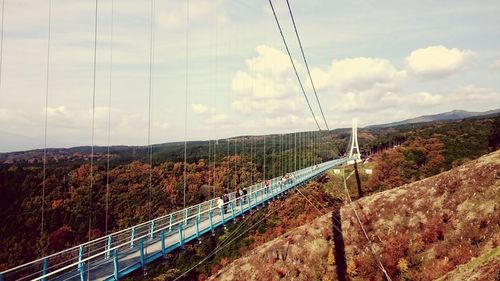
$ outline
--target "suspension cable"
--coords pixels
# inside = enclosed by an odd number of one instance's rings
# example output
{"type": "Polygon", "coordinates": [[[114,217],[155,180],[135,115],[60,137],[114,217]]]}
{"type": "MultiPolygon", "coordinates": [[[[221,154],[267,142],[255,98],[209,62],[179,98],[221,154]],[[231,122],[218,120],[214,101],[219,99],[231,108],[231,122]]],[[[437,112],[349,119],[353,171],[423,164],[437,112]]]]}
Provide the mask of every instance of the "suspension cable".
{"type": "MultiPolygon", "coordinates": [[[[97,45],[98,23],[98,0],[96,0],[95,3],[94,41],[93,66],[93,79],[92,100],[92,104],[91,137],[91,144],[90,167],[90,174],[89,197],[89,221],[88,242],[92,241],[91,240],[92,218],[92,195],[94,180],[93,174],[94,158],[94,146],[95,124],[95,110],[96,88],[96,76],[97,54],[97,45]]],[[[89,280],[89,276],[90,266],[87,266],[87,280],[89,280]]]]}
{"type": "Polygon", "coordinates": [[[298,32],[294,18],[290,5],[289,0],[286,0],[288,8],[293,25],[297,40],[300,47],[301,52],[307,71],[312,87],[314,93],[324,122],[327,129],[328,130],[330,130],[327,122],[320,102],[317,93],[310,71],[308,64],[298,32]]]}
{"type": "Polygon", "coordinates": [[[152,182],[153,160],[152,132],[151,122],[152,112],[153,86],[153,74],[154,52],[154,20],[155,0],[150,0],[150,31],[149,54],[149,72],[148,95],[148,135],[149,169],[149,176],[148,199],[148,219],[151,220],[152,204],[151,200],[152,198],[152,182]]]}
{"type": "Polygon", "coordinates": [[[275,168],[276,157],[275,148],[275,136],[273,136],[272,139],[272,150],[271,154],[272,164],[272,173],[271,178],[272,178],[276,177],[275,168]]]}
{"type": "Polygon", "coordinates": [[[320,127],[313,110],[311,106],[308,98],[306,94],[302,83],[299,75],[292,57],[285,38],[280,24],[275,11],[274,7],[272,3],[272,0],[268,0],[271,8],[277,25],[284,44],[287,52],[294,71],[297,79],[298,81],[304,97],[311,113],[316,124],[319,130],[321,130],[321,127],[320,127]]]}
{"type": "MultiPolygon", "coordinates": [[[[44,234],[45,230],[44,226],[45,222],[44,218],[45,210],[45,199],[46,177],[47,153],[47,139],[48,117],[48,102],[49,98],[50,64],[50,56],[51,36],[52,0],[48,0],[48,18],[47,39],[46,70],[45,105],[44,128],[44,139],[43,162],[43,175],[42,186],[41,227],[40,239],[44,239],[44,234]]],[[[0,49],[0,84],[1,82],[1,61],[3,44],[4,10],[4,5],[5,1],[3,0],[2,3],[2,20],[1,41],[2,41],[0,49]]],[[[44,256],[45,249],[44,245],[41,250],[41,256],[44,256]]],[[[45,243],[45,240],[40,242],[45,243]]]]}
{"type": "Polygon", "coordinates": [[[214,23],[214,38],[215,42],[214,46],[215,50],[214,57],[214,63],[215,67],[214,76],[215,77],[214,82],[213,109],[212,119],[213,121],[214,145],[213,152],[214,153],[213,160],[213,181],[214,197],[216,192],[216,159],[217,153],[216,155],[218,140],[217,136],[216,115],[217,102],[218,84],[218,78],[219,74],[218,63],[218,28],[217,9],[217,5],[213,3],[216,0],[212,0],[212,3],[214,11],[214,17],[213,15],[214,23]]]}
{"type": "Polygon", "coordinates": [[[183,208],[186,208],[186,197],[187,175],[187,131],[188,119],[187,121],[188,115],[188,95],[189,91],[188,87],[189,69],[189,13],[190,15],[189,8],[189,0],[186,0],[186,36],[185,41],[186,45],[185,68],[185,105],[184,140],[184,162],[183,179],[184,177],[183,186],[183,208]]]}
{"type": "Polygon", "coordinates": [[[109,192],[110,194],[109,185],[110,158],[110,149],[111,143],[110,139],[111,123],[111,112],[112,90],[112,84],[113,62],[113,47],[114,25],[114,0],[111,0],[111,20],[110,43],[110,55],[109,60],[110,58],[109,73],[109,84],[108,107],[108,121],[107,144],[107,153],[106,176],[106,199],[105,206],[106,210],[105,219],[105,233],[107,236],[108,232],[109,200],[109,192]]]}
{"type": "Polygon", "coordinates": [[[294,132],[294,171],[297,171],[297,132],[294,132]]]}
{"type": "Polygon", "coordinates": [[[263,159],[263,182],[265,182],[266,178],[266,135],[264,134],[263,142],[264,142],[263,159]]]}
{"type": "MultiPolygon", "coordinates": [[[[4,31],[4,20],[5,0],[2,0],[2,14],[0,32],[0,88],[1,90],[2,82],[2,75],[3,57],[3,51],[4,31]]],[[[50,7],[51,5],[50,0],[49,1],[49,16],[50,14],[50,7]]],[[[50,18],[49,21],[50,23],[50,18]]]]}
{"type": "Polygon", "coordinates": [[[381,261],[377,253],[374,251],[371,240],[368,236],[364,227],[357,213],[356,209],[355,209],[347,187],[347,179],[355,172],[353,171],[346,179],[345,174],[345,165],[343,165],[342,168],[342,173],[344,190],[345,190],[346,197],[360,227],[367,241],[368,247],[374,257],[375,261],[376,261],[379,268],[382,272],[387,280],[392,281],[381,261]]]}

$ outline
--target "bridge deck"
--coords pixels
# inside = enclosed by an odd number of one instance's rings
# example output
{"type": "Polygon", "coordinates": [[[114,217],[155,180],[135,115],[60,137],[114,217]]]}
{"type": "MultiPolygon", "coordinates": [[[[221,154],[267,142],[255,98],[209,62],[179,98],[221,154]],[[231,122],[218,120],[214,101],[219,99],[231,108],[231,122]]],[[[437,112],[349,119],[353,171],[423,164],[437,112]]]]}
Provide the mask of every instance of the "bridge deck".
{"type": "Polygon", "coordinates": [[[132,272],[157,259],[162,258],[168,253],[201,236],[229,222],[287,191],[321,174],[332,167],[346,162],[350,159],[345,158],[327,162],[297,171],[293,180],[284,185],[279,184],[279,178],[271,179],[269,187],[252,188],[246,196],[237,198],[233,193],[231,200],[225,204],[225,212],[215,205],[213,201],[196,205],[197,213],[190,216],[189,208],[177,212],[185,215],[180,217],[171,214],[137,226],[125,231],[118,232],[97,240],[94,244],[85,244],[72,249],[78,249],[78,254],[64,253],[55,254],[44,259],[39,259],[40,263],[37,267],[35,261],[0,274],[0,280],[87,280],[116,280],[132,272]],[[47,264],[50,257],[54,265],[47,264]],[[55,257],[59,257],[59,263],[55,262],[55,257]],[[68,255],[68,259],[64,261],[64,255],[68,255]],[[38,269],[27,270],[29,267],[38,269]],[[203,206],[209,206],[206,210],[203,206]]]}

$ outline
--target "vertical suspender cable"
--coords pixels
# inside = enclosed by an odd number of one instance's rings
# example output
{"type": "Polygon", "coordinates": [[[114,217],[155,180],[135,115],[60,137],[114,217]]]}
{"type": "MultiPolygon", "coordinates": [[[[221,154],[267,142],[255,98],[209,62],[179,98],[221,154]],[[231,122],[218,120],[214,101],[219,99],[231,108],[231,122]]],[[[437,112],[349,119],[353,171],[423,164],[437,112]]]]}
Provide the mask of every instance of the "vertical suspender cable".
{"type": "Polygon", "coordinates": [[[106,193],[105,206],[106,210],[105,219],[105,234],[108,234],[109,208],[109,181],[110,159],[110,147],[111,143],[110,141],[111,119],[111,109],[112,87],[112,83],[113,61],[113,46],[114,24],[114,0],[111,0],[111,20],[110,43],[110,55],[109,60],[110,58],[109,71],[109,84],[108,107],[108,121],[107,144],[107,154],[106,177],[106,193]]]}
{"type": "Polygon", "coordinates": [[[272,139],[272,150],[271,154],[272,164],[272,171],[271,178],[272,178],[276,177],[275,168],[275,161],[276,163],[275,154],[275,136],[273,136],[272,139]]]}
{"type": "MultiPolygon", "coordinates": [[[[41,222],[41,227],[40,240],[44,239],[44,234],[45,230],[44,226],[45,222],[44,218],[45,208],[45,198],[46,176],[47,152],[47,139],[48,117],[48,106],[49,94],[50,60],[51,32],[51,26],[52,0],[48,0],[48,16],[47,39],[46,69],[45,101],[45,105],[44,128],[44,139],[43,162],[43,178],[42,185],[41,222]]],[[[0,56],[1,57],[3,45],[4,9],[4,1],[2,1],[2,22],[1,39],[0,56]]],[[[41,241],[43,245],[41,251],[41,256],[45,255],[44,254],[45,249],[45,241],[41,241]]],[[[1,80],[1,69],[0,71],[0,82],[1,80]]],[[[0,60],[0,69],[1,67],[1,58],[0,60]]]]}
{"type": "MultiPolygon", "coordinates": [[[[4,30],[4,20],[5,0],[2,0],[2,14],[0,32],[0,88],[1,90],[2,82],[2,75],[3,57],[3,50],[4,30]]],[[[49,16],[50,14],[50,3],[51,5],[50,0],[49,1],[49,16]]],[[[49,21],[50,23],[50,18],[49,21]]]]}
{"type": "Polygon", "coordinates": [[[183,185],[183,207],[186,208],[186,197],[187,175],[187,128],[188,120],[187,122],[188,114],[188,92],[189,63],[189,7],[189,0],[187,0],[186,3],[186,46],[185,69],[185,105],[184,140],[184,165],[183,176],[184,180],[183,185]]]}
{"type": "Polygon", "coordinates": [[[297,134],[298,133],[294,132],[294,171],[298,170],[297,169],[297,134]]]}
{"type": "MultiPolygon", "coordinates": [[[[236,178],[238,177],[237,170],[237,163],[236,159],[237,151],[237,138],[235,138],[234,141],[234,170],[233,174],[237,177],[236,178]]],[[[236,180],[235,183],[234,190],[236,190],[238,184],[236,180]]]]}
{"type": "MultiPolygon", "coordinates": [[[[88,241],[90,242],[91,238],[92,216],[92,195],[94,180],[93,174],[94,158],[94,145],[95,123],[95,108],[96,86],[96,77],[97,45],[98,21],[98,0],[96,0],[95,3],[94,41],[93,66],[93,79],[92,102],[91,141],[90,169],[90,175],[89,198],[89,224],[88,241]]],[[[87,280],[89,280],[89,276],[90,266],[87,266],[87,280]]]]}
{"type": "MultiPolygon", "coordinates": [[[[242,152],[241,156],[242,168],[241,166],[242,179],[243,179],[244,172],[246,167],[246,162],[244,158],[245,158],[245,136],[242,136],[242,152]]],[[[241,180],[241,182],[245,182],[242,180],[241,180]]],[[[246,177],[245,178],[246,180],[246,177]]]]}
{"type": "Polygon", "coordinates": [[[152,219],[151,215],[152,209],[152,181],[153,159],[152,132],[151,123],[152,110],[153,88],[153,64],[154,54],[153,50],[154,36],[154,14],[155,4],[154,0],[150,0],[150,31],[149,54],[149,72],[148,95],[148,141],[149,163],[149,175],[148,198],[148,220],[152,219]]]}
{"type": "Polygon", "coordinates": [[[263,143],[264,141],[263,157],[263,181],[267,180],[266,179],[266,136],[264,133],[263,143]]]}
{"type": "Polygon", "coordinates": [[[251,165],[250,175],[251,177],[250,184],[253,185],[254,181],[254,168],[253,157],[253,153],[254,137],[252,136],[250,140],[251,140],[250,147],[251,147],[250,151],[251,165]]]}
{"type": "Polygon", "coordinates": [[[282,175],[283,173],[283,158],[282,143],[283,137],[282,139],[282,134],[279,134],[279,159],[280,169],[280,173],[278,174],[282,175]]]}
{"type": "Polygon", "coordinates": [[[214,135],[216,139],[215,138],[214,147],[214,165],[213,163],[214,173],[213,175],[214,179],[214,194],[215,192],[215,175],[216,177],[215,171],[216,165],[217,147],[218,141],[216,128],[217,128],[215,124],[216,120],[217,97],[218,91],[218,76],[219,72],[218,65],[218,31],[217,10],[217,5],[214,5],[215,9],[214,17],[215,25],[215,81],[214,102],[213,118],[214,122],[214,135]]]}

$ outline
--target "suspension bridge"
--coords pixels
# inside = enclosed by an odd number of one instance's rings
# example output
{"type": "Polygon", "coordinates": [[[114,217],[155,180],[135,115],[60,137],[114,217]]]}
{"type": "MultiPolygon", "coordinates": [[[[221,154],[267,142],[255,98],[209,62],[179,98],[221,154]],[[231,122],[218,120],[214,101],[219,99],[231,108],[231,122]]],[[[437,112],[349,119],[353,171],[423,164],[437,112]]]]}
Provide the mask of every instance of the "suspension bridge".
{"type": "MultiPolygon", "coordinates": [[[[266,178],[264,170],[264,179],[259,183],[246,187],[247,193],[244,195],[234,192],[228,194],[229,200],[221,206],[216,198],[205,201],[103,236],[32,261],[0,272],[0,281],[15,280],[117,280],[155,261],[166,258],[167,254],[184,247],[186,243],[196,241],[204,235],[210,235],[216,229],[247,215],[251,215],[254,210],[263,207],[270,201],[283,196],[292,190],[323,174],[334,167],[351,163],[361,158],[357,138],[357,125],[354,121],[347,157],[331,160],[321,163],[310,161],[307,167],[288,172],[292,176],[284,183],[280,177],[266,178]]],[[[299,74],[271,0],[269,4],[301,90],[318,131],[322,130],[305,91],[303,83],[299,74]]],[[[94,65],[92,121],[92,150],[90,160],[90,191],[93,185],[95,108],[96,80],[97,19],[98,0],[95,4],[94,65]]],[[[49,20],[45,101],[45,136],[43,166],[43,194],[45,194],[45,187],[47,156],[47,108],[49,93],[50,41],[50,28],[51,4],[49,0],[49,20]]],[[[151,0],[151,16],[149,88],[149,122],[148,131],[149,165],[152,166],[151,120],[152,71],[153,57],[152,49],[153,39],[152,25],[154,12],[154,1],[151,0]]],[[[296,36],[307,71],[308,76],[326,129],[330,130],[316,91],[289,2],[286,1],[296,36]]],[[[187,152],[185,139],[184,146],[184,205],[185,201],[187,152]]],[[[188,49],[186,54],[186,108],[187,108],[188,62],[188,49]]],[[[41,232],[44,233],[44,198],[42,194],[42,211],[41,232]]],[[[108,132],[108,159],[107,168],[109,173],[109,129],[108,132]]],[[[187,17],[189,26],[189,1],[187,1],[187,17]]],[[[151,190],[151,169],[150,167],[149,187],[151,190]]],[[[3,46],[3,15],[1,45],[3,46]]],[[[314,149],[316,138],[310,142],[314,149]]],[[[189,42],[189,35],[186,35],[186,46],[189,42]]],[[[0,79],[1,77],[1,61],[0,57],[0,79]]],[[[215,150],[213,163],[215,167],[215,150]]],[[[264,139],[264,154],[266,144],[264,139]]]]}

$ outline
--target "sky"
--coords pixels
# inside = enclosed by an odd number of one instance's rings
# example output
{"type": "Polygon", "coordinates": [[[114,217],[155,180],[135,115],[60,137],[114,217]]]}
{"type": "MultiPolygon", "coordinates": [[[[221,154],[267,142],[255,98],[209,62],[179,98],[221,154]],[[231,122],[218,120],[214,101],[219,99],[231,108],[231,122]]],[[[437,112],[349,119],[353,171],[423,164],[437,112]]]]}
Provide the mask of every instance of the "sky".
{"type": "MultiPolygon", "coordinates": [[[[150,1],[113,0],[99,0],[97,11],[97,34],[94,127],[92,131],[95,0],[52,0],[50,49],[48,53],[49,0],[5,0],[0,80],[0,152],[44,148],[45,130],[47,124],[47,147],[65,147],[91,145],[94,131],[94,145],[143,145],[175,141],[216,139],[240,135],[292,132],[317,129],[308,109],[267,1],[247,0],[154,0],[153,10],[150,1]]],[[[361,126],[390,122],[457,109],[484,111],[500,107],[500,1],[445,1],[370,0],[290,0],[292,9],[317,92],[330,128],[349,127],[354,117],[361,126]]],[[[307,95],[321,127],[325,129],[298,45],[285,1],[273,0],[275,8],[307,95]]]]}

